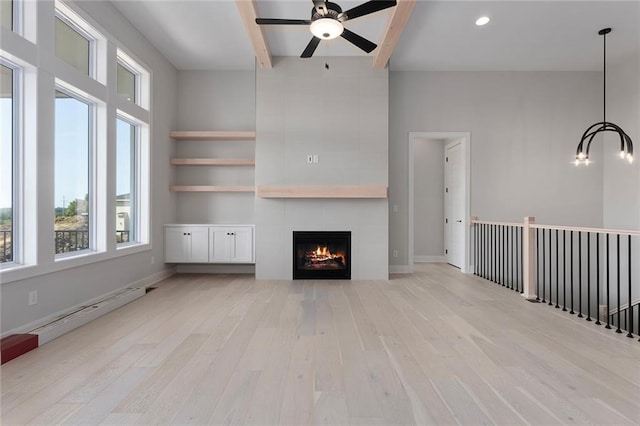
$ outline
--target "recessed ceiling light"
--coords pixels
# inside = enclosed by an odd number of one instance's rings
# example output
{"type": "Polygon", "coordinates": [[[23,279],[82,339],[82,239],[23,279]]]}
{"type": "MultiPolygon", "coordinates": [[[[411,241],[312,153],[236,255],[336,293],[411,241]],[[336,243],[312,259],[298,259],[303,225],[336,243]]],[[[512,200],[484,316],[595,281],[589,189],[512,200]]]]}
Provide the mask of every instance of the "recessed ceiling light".
{"type": "Polygon", "coordinates": [[[483,26],[490,22],[490,18],[486,16],[481,16],[483,17],[478,18],[475,23],[478,26],[483,26]]]}

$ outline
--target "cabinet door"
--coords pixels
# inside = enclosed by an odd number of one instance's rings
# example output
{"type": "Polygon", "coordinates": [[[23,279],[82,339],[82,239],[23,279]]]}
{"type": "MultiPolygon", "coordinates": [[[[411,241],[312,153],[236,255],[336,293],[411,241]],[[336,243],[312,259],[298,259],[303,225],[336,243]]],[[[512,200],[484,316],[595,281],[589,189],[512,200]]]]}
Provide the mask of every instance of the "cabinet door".
{"type": "Polygon", "coordinates": [[[231,228],[223,227],[209,227],[209,262],[216,263],[227,263],[230,261],[229,248],[229,241],[230,235],[233,230],[231,228]]]}
{"type": "Polygon", "coordinates": [[[253,263],[253,227],[238,227],[233,229],[233,236],[231,236],[231,246],[230,261],[232,262],[247,263],[253,263]]]}
{"type": "Polygon", "coordinates": [[[188,237],[186,228],[182,227],[167,227],[165,230],[165,262],[170,263],[180,263],[188,261],[188,237]]]}
{"type": "Polygon", "coordinates": [[[190,251],[189,262],[194,263],[209,263],[209,241],[208,228],[204,227],[198,227],[196,228],[189,228],[188,231],[190,238],[190,251]]]}

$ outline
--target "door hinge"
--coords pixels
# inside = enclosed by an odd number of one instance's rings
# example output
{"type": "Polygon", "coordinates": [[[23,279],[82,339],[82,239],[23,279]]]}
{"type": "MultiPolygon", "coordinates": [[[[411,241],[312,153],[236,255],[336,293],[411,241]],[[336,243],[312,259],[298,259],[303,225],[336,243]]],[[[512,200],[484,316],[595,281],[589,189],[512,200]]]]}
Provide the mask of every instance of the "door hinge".
{"type": "Polygon", "coordinates": [[[448,254],[448,250],[446,248],[445,250],[445,254],[448,254]]]}
{"type": "Polygon", "coordinates": [[[448,218],[445,218],[445,223],[448,223],[448,218]]]}
{"type": "Polygon", "coordinates": [[[449,187],[445,188],[445,192],[448,193],[448,188],[449,187]]]}
{"type": "Polygon", "coordinates": [[[448,157],[446,157],[446,162],[448,162],[448,157]]]}

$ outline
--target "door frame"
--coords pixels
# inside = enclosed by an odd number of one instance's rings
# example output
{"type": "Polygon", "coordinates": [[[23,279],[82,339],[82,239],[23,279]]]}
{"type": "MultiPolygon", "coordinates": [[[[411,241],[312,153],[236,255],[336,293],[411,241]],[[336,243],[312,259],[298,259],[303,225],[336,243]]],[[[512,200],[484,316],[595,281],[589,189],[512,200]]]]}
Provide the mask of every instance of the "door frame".
{"type": "Polygon", "coordinates": [[[427,139],[441,139],[445,145],[453,141],[460,141],[463,153],[464,165],[463,172],[464,202],[465,226],[463,254],[463,264],[460,270],[464,273],[469,273],[472,269],[469,263],[470,259],[469,248],[470,250],[470,219],[471,167],[471,149],[470,145],[471,141],[471,136],[470,132],[409,132],[408,145],[408,249],[408,267],[411,273],[414,267],[414,159],[414,146],[422,140],[427,139]]]}

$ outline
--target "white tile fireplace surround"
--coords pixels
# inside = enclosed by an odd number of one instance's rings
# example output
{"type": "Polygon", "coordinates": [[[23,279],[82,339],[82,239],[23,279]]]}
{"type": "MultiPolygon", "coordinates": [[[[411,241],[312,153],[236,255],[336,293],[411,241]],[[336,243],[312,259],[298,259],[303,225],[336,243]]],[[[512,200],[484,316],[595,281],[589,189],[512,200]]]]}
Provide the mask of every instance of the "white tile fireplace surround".
{"type": "Polygon", "coordinates": [[[388,70],[374,70],[369,57],[342,57],[301,59],[275,57],[272,69],[256,69],[256,185],[258,192],[256,199],[256,278],[292,280],[293,231],[351,231],[351,280],[388,279],[388,200],[386,196],[371,198],[350,198],[337,191],[335,197],[326,194],[313,198],[261,198],[260,187],[292,186],[316,188],[321,185],[362,188],[380,187],[386,189],[388,182],[388,70]],[[317,163],[308,164],[308,155],[317,156],[317,163]]]}

